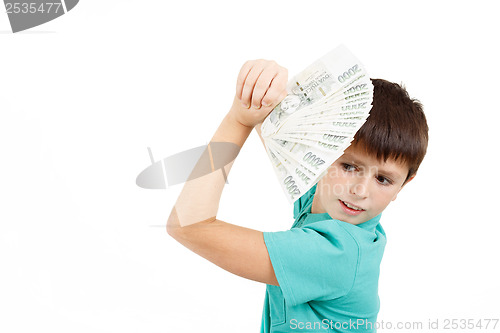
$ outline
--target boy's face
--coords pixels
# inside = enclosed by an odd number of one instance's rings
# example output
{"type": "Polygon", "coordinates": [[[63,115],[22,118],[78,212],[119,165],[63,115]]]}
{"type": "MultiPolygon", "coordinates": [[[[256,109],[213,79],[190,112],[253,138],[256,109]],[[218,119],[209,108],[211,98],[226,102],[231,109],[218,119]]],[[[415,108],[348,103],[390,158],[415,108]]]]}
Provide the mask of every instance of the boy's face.
{"type": "MultiPolygon", "coordinates": [[[[387,207],[390,202],[396,199],[397,195],[402,188],[409,171],[407,166],[390,159],[385,162],[380,162],[374,157],[368,154],[360,147],[350,146],[339,159],[332,164],[327,173],[318,183],[312,206],[311,213],[328,213],[332,218],[353,224],[359,224],[365,222],[378,215],[387,207]]],[[[414,178],[413,175],[408,181],[414,178]]]]}

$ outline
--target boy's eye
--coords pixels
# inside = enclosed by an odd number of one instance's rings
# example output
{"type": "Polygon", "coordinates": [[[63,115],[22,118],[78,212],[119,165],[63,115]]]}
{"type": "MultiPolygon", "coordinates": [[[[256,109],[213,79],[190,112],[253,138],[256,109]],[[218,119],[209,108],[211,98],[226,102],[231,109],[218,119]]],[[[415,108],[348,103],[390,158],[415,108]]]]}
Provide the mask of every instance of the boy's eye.
{"type": "Polygon", "coordinates": [[[392,184],[392,181],[389,179],[383,176],[377,176],[377,181],[382,185],[388,185],[392,184]]]}
{"type": "Polygon", "coordinates": [[[346,163],[342,163],[342,166],[345,171],[355,171],[356,169],[356,167],[352,165],[346,163]]]}

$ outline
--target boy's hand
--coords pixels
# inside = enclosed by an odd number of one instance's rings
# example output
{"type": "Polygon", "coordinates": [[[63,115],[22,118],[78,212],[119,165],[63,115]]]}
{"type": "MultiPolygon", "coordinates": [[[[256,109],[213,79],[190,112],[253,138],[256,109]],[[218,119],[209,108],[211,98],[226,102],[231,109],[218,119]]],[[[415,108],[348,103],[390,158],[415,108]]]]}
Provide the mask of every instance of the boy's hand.
{"type": "Polygon", "coordinates": [[[247,61],[242,67],[238,76],[236,90],[236,95],[230,112],[238,122],[247,127],[253,127],[263,121],[276,105],[278,105],[287,95],[286,87],[288,79],[288,72],[286,68],[279,66],[276,62],[260,59],[247,61]]]}

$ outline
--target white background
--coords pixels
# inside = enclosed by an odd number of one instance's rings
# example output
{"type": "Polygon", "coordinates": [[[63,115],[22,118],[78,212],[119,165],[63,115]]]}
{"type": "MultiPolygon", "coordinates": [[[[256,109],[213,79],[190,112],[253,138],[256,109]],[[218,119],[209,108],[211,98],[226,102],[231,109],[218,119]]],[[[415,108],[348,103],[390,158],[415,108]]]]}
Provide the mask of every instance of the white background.
{"type": "MultiPolygon", "coordinates": [[[[498,13],[493,1],[414,1],[160,1],[81,1],[72,11],[58,19],[23,33],[11,34],[7,14],[0,13],[0,332],[259,332],[265,285],[232,275],[184,248],[165,233],[164,225],[182,185],[162,190],[144,190],[135,185],[135,176],[150,164],[148,146],[157,160],[208,142],[231,104],[238,72],[244,61],[257,58],[274,59],[294,74],[342,42],[363,61],[371,76],[405,84],[411,95],[423,102],[430,128],[429,150],[417,177],[384,212],[382,222],[389,238],[381,269],[379,322],[422,322],[426,332],[429,319],[438,320],[500,317],[499,227],[498,134],[498,58],[498,13]]],[[[218,217],[224,221],[263,231],[287,230],[293,221],[292,208],[286,201],[257,135],[253,132],[236,161],[223,194],[218,217]]]]}

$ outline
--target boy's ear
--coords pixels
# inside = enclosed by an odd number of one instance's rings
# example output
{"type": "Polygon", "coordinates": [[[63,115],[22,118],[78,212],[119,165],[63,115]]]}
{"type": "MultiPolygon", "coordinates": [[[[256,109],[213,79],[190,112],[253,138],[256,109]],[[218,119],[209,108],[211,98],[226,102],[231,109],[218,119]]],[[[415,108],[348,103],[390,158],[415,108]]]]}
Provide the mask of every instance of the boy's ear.
{"type": "Polygon", "coordinates": [[[404,186],[410,182],[416,175],[417,174],[414,174],[403,183],[401,187],[395,195],[392,200],[393,201],[395,201],[397,197],[397,196],[404,186]]]}

